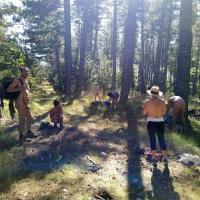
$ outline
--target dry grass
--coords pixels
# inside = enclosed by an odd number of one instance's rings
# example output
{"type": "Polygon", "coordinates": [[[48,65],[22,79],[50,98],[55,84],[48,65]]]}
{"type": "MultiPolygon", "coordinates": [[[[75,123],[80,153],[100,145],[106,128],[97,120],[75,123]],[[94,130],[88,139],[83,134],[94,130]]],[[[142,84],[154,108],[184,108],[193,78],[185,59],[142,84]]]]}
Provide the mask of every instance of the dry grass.
{"type": "MultiPolygon", "coordinates": [[[[141,199],[167,199],[166,192],[170,195],[174,195],[178,194],[179,199],[195,200],[200,198],[200,175],[197,169],[185,167],[174,160],[169,163],[169,168],[170,174],[167,175],[167,185],[171,187],[155,189],[156,184],[161,185],[161,183],[156,183],[157,176],[161,177],[165,181],[164,173],[165,169],[163,163],[158,163],[157,172],[153,171],[152,166],[147,164],[144,157],[139,158],[140,163],[141,179],[145,187],[144,190],[137,190],[134,186],[130,186],[130,174],[129,170],[138,166],[134,163],[136,159],[133,152],[134,148],[127,145],[130,138],[135,142],[135,132],[130,129],[126,118],[127,114],[132,123],[137,123],[137,129],[141,145],[148,145],[148,139],[144,119],[137,122],[135,115],[141,105],[140,97],[131,100],[126,108],[121,107],[114,112],[107,111],[104,107],[100,106],[96,109],[90,107],[90,99],[86,96],[78,100],[75,100],[69,104],[65,103],[63,105],[65,116],[64,118],[65,126],[74,126],[79,134],[78,137],[73,137],[74,132],[66,135],[66,145],[64,149],[68,154],[70,151],[74,158],[65,163],[60,169],[56,169],[44,172],[36,172],[23,171],[22,161],[23,157],[23,148],[16,145],[16,141],[17,131],[13,132],[8,135],[0,134],[0,177],[1,181],[0,188],[0,199],[5,200],[57,200],[61,199],[78,200],[91,200],[94,196],[102,191],[106,191],[116,200],[132,200],[136,197],[141,199]],[[89,172],[87,168],[88,162],[84,157],[87,152],[95,163],[100,164],[103,168],[95,173],[89,172]],[[74,145],[79,150],[73,149],[71,152],[70,145],[74,145]],[[105,151],[106,157],[101,156],[101,151],[105,151]],[[145,198],[137,196],[142,194],[145,198]],[[160,194],[158,198],[156,191],[160,194]],[[125,112],[128,107],[128,114],[125,112]],[[134,197],[130,197],[132,192],[134,197]],[[72,138],[70,143],[70,137],[72,138]]],[[[49,110],[52,106],[52,100],[58,96],[46,82],[43,86],[43,90],[32,93],[31,109],[35,116],[49,110]]],[[[172,139],[176,147],[182,147],[181,151],[185,150],[199,153],[199,147],[194,141],[189,145],[193,148],[183,148],[188,139],[183,135],[177,134],[169,135],[168,140],[172,139]]],[[[192,126],[195,133],[199,131],[200,127],[194,122],[192,126]]]]}

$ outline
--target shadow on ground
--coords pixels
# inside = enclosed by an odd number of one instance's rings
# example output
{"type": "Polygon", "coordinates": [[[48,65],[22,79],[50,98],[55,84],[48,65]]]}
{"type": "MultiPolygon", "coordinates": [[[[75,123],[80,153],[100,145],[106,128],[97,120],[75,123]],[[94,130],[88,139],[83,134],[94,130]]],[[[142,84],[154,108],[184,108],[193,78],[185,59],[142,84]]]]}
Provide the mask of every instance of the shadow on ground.
{"type": "MultiPolygon", "coordinates": [[[[4,184],[0,186],[0,192],[6,192],[13,183],[11,180],[15,181],[15,182],[26,177],[30,176],[31,173],[40,172],[44,172],[40,178],[44,178],[50,172],[56,169],[61,169],[68,164],[74,163],[83,170],[88,171],[88,169],[84,159],[86,155],[94,154],[100,157],[102,156],[101,152],[106,152],[109,154],[122,154],[124,153],[128,155],[127,166],[127,173],[126,173],[128,184],[128,192],[129,200],[139,199],[143,200],[147,197],[151,199],[162,199],[163,194],[169,194],[171,200],[179,200],[179,195],[174,192],[172,181],[170,178],[170,173],[167,166],[163,172],[155,168],[152,174],[152,185],[153,189],[152,193],[146,192],[142,177],[142,169],[141,158],[143,155],[135,153],[137,148],[139,148],[141,143],[138,131],[137,114],[133,112],[132,115],[125,116],[128,125],[128,129],[118,129],[116,132],[111,129],[95,130],[90,130],[86,132],[81,131],[77,128],[79,124],[87,120],[91,115],[95,115],[98,109],[91,108],[87,108],[88,114],[87,116],[79,116],[74,115],[69,117],[69,123],[73,124],[73,127],[66,127],[63,131],[42,134],[36,139],[28,143],[25,143],[23,147],[23,159],[19,161],[19,170],[20,176],[16,172],[13,177],[3,177],[2,181],[4,184]],[[119,147],[127,143],[127,147],[125,150],[119,147]],[[168,183],[166,188],[163,187],[167,184],[162,185],[160,182],[164,181],[168,183]],[[158,184],[161,188],[157,188],[158,184]]],[[[103,112],[102,117],[112,117],[115,113],[109,110],[108,114],[103,112]]]]}

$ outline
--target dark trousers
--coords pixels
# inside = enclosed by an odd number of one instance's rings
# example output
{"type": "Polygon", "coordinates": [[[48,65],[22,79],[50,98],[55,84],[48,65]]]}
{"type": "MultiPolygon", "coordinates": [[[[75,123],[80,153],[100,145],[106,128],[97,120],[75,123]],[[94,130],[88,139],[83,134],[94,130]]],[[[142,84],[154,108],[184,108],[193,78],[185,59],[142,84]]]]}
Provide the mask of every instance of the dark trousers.
{"type": "Polygon", "coordinates": [[[156,150],[156,134],[157,136],[161,150],[166,150],[166,145],[164,135],[164,122],[151,122],[151,121],[147,123],[147,127],[149,135],[151,150],[156,150]]]}

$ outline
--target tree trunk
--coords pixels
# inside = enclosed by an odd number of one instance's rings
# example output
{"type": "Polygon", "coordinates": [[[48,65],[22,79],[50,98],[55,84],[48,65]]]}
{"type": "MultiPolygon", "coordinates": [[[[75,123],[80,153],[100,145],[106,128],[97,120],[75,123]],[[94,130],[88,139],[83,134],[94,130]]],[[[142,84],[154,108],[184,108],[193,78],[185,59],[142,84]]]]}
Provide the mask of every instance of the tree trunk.
{"type": "Polygon", "coordinates": [[[169,53],[170,40],[171,36],[171,27],[173,15],[173,5],[171,0],[169,8],[169,16],[168,25],[167,34],[165,46],[164,55],[164,59],[163,66],[164,70],[163,75],[161,88],[164,93],[165,93],[167,88],[166,84],[167,78],[167,69],[168,65],[169,53]]]}
{"type": "Polygon", "coordinates": [[[116,57],[117,41],[117,0],[114,0],[114,13],[113,22],[112,39],[111,55],[112,63],[112,81],[111,90],[115,91],[116,89],[116,57]]]}
{"type": "MultiPolygon", "coordinates": [[[[192,29],[191,31],[192,23],[192,0],[181,0],[180,22],[179,41],[178,53],[177,60],[176,84],[175,85],[175,94],[182,97],[185,101],[188,108],[188,104],[189,84],[190,77],[191,57],[192,36],[192,29]]],[[[188,117],[188,114],[186,114],[186,117],[188,117]]]]}
{"type": "Polygon", "coordinates": [[[139,71],[139,75],[140,79],[138,78],[139,83],[138,83],[141,94],[145,94],[146,90],[145,86],[144,73],[145,70],[143,69],[145,68],[144,61],[144,0],[141,0],[141,49],[140,60],[139,71]]]}
{"type": "Polygon", "coordinates": [[[83,22],[81,34],[80,45],[80,58],[78,74],[77,81],[77,96],[80,97],[83,89],[85,77],[85,70],[84,70],[86,54],[87,42],[88,35],[90,22],[89,15],[89,10],[90,0],[85,0],[83,14],[83,22]]]}
{"type": "Polygon", "coordinates": [[[95,36],[94,41],[93,54],[92,56],[93,60],[96,60],[98,55],[97,42],[98,44],[98,36],[99,22],[99,0],[96,0],[96,12],[95,27],[95,36]]]}
{"type": "Polygon", "coordinates": [[[65,39],[64,46],[64,50],[65,70],[65,80],[66,78],[65,87],[65,94],[66,98],[71,98],[71,79],[72,63],[71,46],[71,25],[70,8],[70,0],[64,0],[64,31],[65,29],[64,36],[64,41],[65,39]]]}
{"type": "Polygon", "coordinates": [[[161,15],[160,19],[159,30],[158,42],[156,56],[156,61],[155,65],[154,78],[153,80],[154,84],[159,85],[160,83],[160,76],[159,78],[160,72],[160,67],[162,55],[163,38],[164,28],[165,16],[166,4],[166,0],[163,0],[162,7],[161,15]]]}
{"type": "Polygon", "coordinates": [[[128,3],[128,14],[126,23],[125,27],[124,40],[124,59],[122,75],[122,83],[120,95],[120,102],[122,103],[127,102],[129,93],[132,85],[133,77],[133,66],[135,49],[135,45],[136,21],[136,1],[138,0],[129,0],[128,3]]]}
{"type": "Polygon", "coordinates": [[[197,89],[198,75],[199,62],[200,50],[200,40],[198,37],[198,42],[197,57],[195,69],[195,74],[193,84],[192,93],[193,97],[195,95],[197,95],[197,89]]]}
{"type": "Polygon", "coordinates": [[[155,43],[153,31],[153,27],[152,29],[152,36],[151,40],[152,46],[152,51],[151,62],[151,66],[149,78],[149,86],[152,85],[153,81],[153,74],[155,62],[155,43]]]}
{"type": "Polygon", "coordinates": [[[63,87],[63,80],[61,74],[62,74],[61,70],[60,59],[60,46],[59,42],[60,43],[59,39],[57,39],[57,43],[55,49],[55,57],[56,67],[57,71],[56,72],[58,78],[57,82],[58,80],[59,87],[59,91],[62,91],[63,93],[62,89],[63,89],[62,85],[63,87]]]}

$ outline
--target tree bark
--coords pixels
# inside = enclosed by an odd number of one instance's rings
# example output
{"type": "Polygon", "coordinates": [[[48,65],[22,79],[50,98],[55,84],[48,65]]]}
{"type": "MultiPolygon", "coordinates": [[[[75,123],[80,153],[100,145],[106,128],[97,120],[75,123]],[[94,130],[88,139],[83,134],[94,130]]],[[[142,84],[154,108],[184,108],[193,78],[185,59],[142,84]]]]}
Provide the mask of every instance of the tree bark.
{"type": "Polygon", "coordinates": [[[58,38],[57,39],[57,43],[55,49],[55,55],[56,69],[57,69],[56,72],[58,78],[57,82],[58,80],[59,87],[59,91],[63,92],[63,86],[62,88],[63,84],[63,79],[61,75],[62,74],[61,70],[60,59],[60,42],[58,38]]]}
{"type": "Polygon", "coordinates": [[[154,30],[152,26],[152,36],[151,40],[152,46],[152,51],[151,62],[151,66],[149,78],[149,86],[152,85],[153,81],[153,74],[155,62],[155,41],[153,31],[154,30]]]}
{"type": "Polygon", "coordinates": [[[169,7],[169,18],[168,23],[167,34],[165,46],[164,53],[164,57],[163,66],[164,70],[162,79],[161,83],[162,82],[161,88],[164,93],[165,93],[167,88],[166,84],[167,78],[167,70],[168,66],[169,52],[170,41],[171,35],[171,27],[173,15],[173,5],[171,0],[169,7]]]}
{"type": "Polygon", "coordinates": [[[162,7],[161,15],[160,20],[159,31],[158,42],[156,56],[156,61],[155,65],[154,78],[153,80],[154,84],[159,85],[160,83],[160,76],[159,78],[160,72],[160,67],[162,55],[162,48],[163,50],[162,46],[163,42],[164,24],[165,20],[166,0],[163,0],[162,7]]]}
{"type": "Polygon", "coordinates": [[[66,98],[71,98],[71,79],[72,63],[71,46],[71,24],[70,7],[70,0],[64,0],[64,35],[64,41],[65,39],[64,46],[64,50],[65,70],[65,94],[66,98]]]}
{"type": "Polygon", "coordinates": [[[200,40],[198,37],[198,42],[197,57],[195,69],[195,74],[193,84],[192,93],[193,97],[195,95],[197,95],[197,89],[198,75],[199,63],[200,49],[200,40]]]}
{"type": "Polygon", "coordinates": [[[93,53],[92,57],[95,61],[97,59],[98,53],[97,45],[98,41],[98,37],[99,25],[99,0],[96,0],[96,12],[95,27],[95,33],[94,42],[93,53]]]}
{"type": "Polygon", "coordinates": [[[117,0],[115,0],[113,1],[114,5],[114,9],[113,22],[112,39],[111,55],[112,63],[112,81],[111,90],[115,91],[116,89],[116,57],[117,41],[117,0]]]}
{"type": "Polygon", "coordinates": [[[143,71],[145,71],[144,67],[145,69],[144,60],[144,0],[141,0],[141,51],[140,58],[139,73],[139,77],[141,78],[138,78],[139,82],[138,84],[140,88],[139,87],[141,94],[145,94],[146,91],[145,84],[144,76],[145,72],[143,71]]]}
{"type": "MultiPolygon", "coordinates": [[[[178,52],[177,61],[176,81],[175,86],[175,94],[182,97],[185,101],[188,109],[188,104],[189,84],[190,77],[191,57],[192,36],[192,29],[191,31],[192,23],[192,0],[181,0],[180,21],[179,42],[178,52]]],[[[188,115],[186,112],[186,117],[188,117],[188,115]]]]}
{"type": "Polygon", "coordinates": [[[128,14],[126,23],[125,27],[124,40],[124,58],[122,76],[122,84],[120,94],[120,102],[123,103],[127,102],[129,93],[132,85],[133,77],[133,67],[135,48],[135,44],[136,22],[136,4],[137,0],[129,0],[128,3],[128,14]]]}
{"type": "Polygon", "coordinates": [[[86,54],[87,42],[88,35],[90,22],[89,16],[89,12],[90,0],[85,0],[83,14],[83,22],[81,34],[80,45],[80,58],[78,74],[77,81],[77,96],[80,97],[83,89],[85,77],[85,68],[84,70],[86,54]]]}

